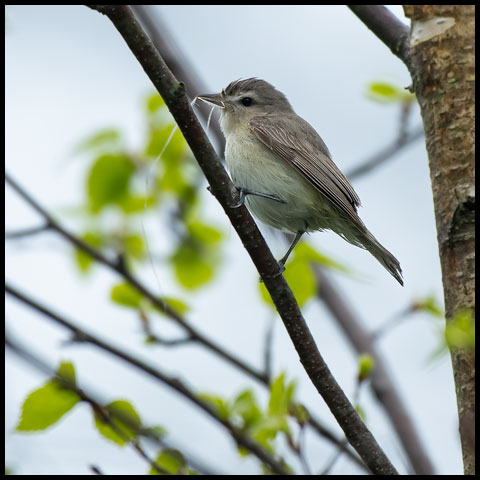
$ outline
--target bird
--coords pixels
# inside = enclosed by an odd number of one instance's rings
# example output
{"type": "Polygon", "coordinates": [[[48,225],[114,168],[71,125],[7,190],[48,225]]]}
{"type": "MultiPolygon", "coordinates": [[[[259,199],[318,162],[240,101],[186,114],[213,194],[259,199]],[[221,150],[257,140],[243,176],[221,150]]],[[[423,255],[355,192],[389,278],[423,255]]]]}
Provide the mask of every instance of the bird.
{"type": "Polygon", "coordinates": [[[402,272],[399,261],[372,235],[358,215],[360,199],[349,181],[334,163],[325,142],[309,123],[296,114],[286,96],[267,81],[257,78],[235,80],[219,93],[198,95],[199,99],[221,110],[220,126],[226,140],[225,160],[232,179],[240,194],[240,200],[235,207],[245,204],[251,213],[262,222],[279,230],[296,234],[285,255],[278,261],[283,271],[290,254],[304,233],[331,230],[348,242],[371,253],[403,287],[402,272]]]}

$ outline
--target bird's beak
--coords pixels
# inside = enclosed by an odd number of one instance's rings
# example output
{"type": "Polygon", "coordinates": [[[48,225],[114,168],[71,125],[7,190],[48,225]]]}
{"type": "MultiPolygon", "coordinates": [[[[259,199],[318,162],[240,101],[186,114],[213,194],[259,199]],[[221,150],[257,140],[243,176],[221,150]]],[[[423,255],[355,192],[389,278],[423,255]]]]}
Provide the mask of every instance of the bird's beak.
{"type": "Polygon", "coordinates": [[[203,101],[216,107],[223,108],[225,108],[225,104],[222,98],[221,94],[207,94],[203,95],[198,95],[197,98],[203,101]]]}

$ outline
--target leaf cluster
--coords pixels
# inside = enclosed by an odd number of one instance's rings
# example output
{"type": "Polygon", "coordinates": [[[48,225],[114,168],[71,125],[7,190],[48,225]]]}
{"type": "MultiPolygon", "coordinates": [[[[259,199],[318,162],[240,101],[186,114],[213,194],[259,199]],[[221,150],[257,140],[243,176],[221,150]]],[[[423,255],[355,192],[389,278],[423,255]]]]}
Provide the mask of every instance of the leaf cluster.
{"type": "MultiPolygon", "coordinates": [[[[162,99],[157,93],[147,98],[145,109],[146,137],[143,148],[136,151],[128,150],[126,137],[117,129],[108,128],[95,133],[83,141],[75,150],[88,158],[85,186],[86,201],[80,209],[86,225],[80,238],[97,249],[112,250],[124,260],[129,268],[146,262],[149,255],[148,247],[143,226],[148,213],[152,218],[161,209],[168,212],[166,226],[172,238],[170,253],[164,258],[180,285],[189,291],[208,284],[215,276],[222,261],[222,250],[220,246],[224,236],[220,229],[203,219],[203,207],[200,193],[204,181],[191,157],[190,151],[182,135],[173,122],[162,99]]],[[[76,249],[74,258],[79,270],[84,273],[90,272],[94,261],[84,252],[76,249]]]]}
{"type": "MultiPolygon", "coordinates": [[[[75,370],[72,362],[61,362],[54,377],[49,380],[42,386],[30,393],[23,402],[20,419],[15,430],[22,433],[43,431],[53,426],[58,422],[78,404],[83,401],[88,402],[91,407],[93,424],[100,435],[120,447],[138,442],[141,437],[160,439],[166,435],[166,430],[160,426],[144,426],[138,413],[131,403],[123,399],[117,400],[101,405],[84,395],[82,391],[77,387],[75,370]]],[[[172,474],[198,474],[189,468],[183,455],[180,451],[167,448],[162,448],[158,453],[154,461],[158,466],[172,474]]],[[[152,466],[148,474],[160,474],[157,469],[152,466]]]]}

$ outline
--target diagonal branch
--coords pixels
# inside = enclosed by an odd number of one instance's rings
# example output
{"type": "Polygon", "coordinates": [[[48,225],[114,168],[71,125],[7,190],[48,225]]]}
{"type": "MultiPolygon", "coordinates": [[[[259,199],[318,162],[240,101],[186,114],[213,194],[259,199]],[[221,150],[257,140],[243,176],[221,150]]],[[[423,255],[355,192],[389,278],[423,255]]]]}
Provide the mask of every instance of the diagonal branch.
{"type": "Polygon", "coordinates": [[[28,351],[10,338],[8,335],[5,335],[5,346],[11,349],[17,355],[44,373],[58,381],[62,387],[76,393],[81,400],[89,404],[96,415],[100,418],[102,422],[107,423],[111,429],[139,454],[154,469],[160,474],[169,474],[171,473],[156,463],[145,451],[138,441],[128,436],[113,420],[117,419],[131,428],[136,434],[138,430],[138,425],[133,423],[131,417],[114,412],[108,411],[99,401],[95,399],[83,389],[78,387],[71,379],[56,372],[44,361],[34,354],[28,351]]]}
{"type": "MultiPolygon", "coordinates": [[[[380,403],[387,413],[406,452],[413,469],[418,474],[433,474],[434,470],[426,450],[420,442],[412,419],[397,391],[394,380],[384,366],[385,362],[378,351],[373,350],[372,354],[376,360],[376,366],[380,365],[372,379],[372,386],[380,403]]],[[[175,39],[164,28],[162,23],[158,24],[158,15],[154,15],[152,7],[134,5],[134,12],[146,26],[151,39],[176,77],[188,79],[189,90],[202,93],[207,91],[201,78],[191,65],[184,61],[175,39]],[[175,53],[172,59],[172,49],[175,53]]],[[[363,340],[369,339],[370,335],[355,314],[345,303],[345,297],[331,281],[320,266],[316,264],[315,271],[317,279],[317,295],[325,304],[344,331],[347,338],[359,353],[368,352],[367,347],[372,344],[363,340]]],[[[399,151],[423,136],[423,126],[408,132],[404,132],[405,126],[402,121],[399,136],[386,146],[348,172],[347,177],[352,179],[368,173],[390,159],[399,151]]],[[[326,436],[336,443],[343,451],[342,444],[319,424],[314,418],[310,418],[309,423],[321,436],[326,436]]],[[[268,339],[265,350],[267,366],[269,357],[268,348],[268,339]]],[[[347,449],[346,454],[352,455],[347,449]]]]}
{"type": "MultiPolygon", "coordinates": [[[[111,270],[121,275],[125,281],[147,298],[162,312],[185,329],[187,336],[184,340],[200,344],[240,370],[255,379],[268,388],[270,383],[270,376],[267,369],[263,372],[258,371],[247,364],[242,360],[234,356],[222,347],[216,344],[196,329],[183,317],[167,306],[161,299],[157,297],[144,285],[124,268],[124,262],[118,262],[110,260],[100,252],[69,231],[49,214],[49,212],[7,173],[5,173],[5,180],[25,201],[43,217],[50,230],[57,233],[71,243],[77,248],[90,256],[111,270]]],[[[332,432],[323,426],[309,413],[308,423],[318,434],[332,442],[360,467],[366,469],[365,464],[345,446],[343,441],[338,439],[332,432]]]]}
{"type": "Polygon", "coordinates": [[[15,240],[32,236],[48,231],[49,231],[50,227],[51,226],[47,223],[39,226],[25,228],[20,230],[5,231],[5,240],[15,240]]]}
{"type": "Polygon", "coordinates": [[[385,45],[389,47],[393,54],[400,58],[405,63],[408,61],[407,56],[407,40],[409,28],[405,25],[383,5],[347,5],[351,10],[385,45]]]}
{"type": "MultiPolygon", "coordinates": [[[[116,410],[106,410],[104,406],[105,402],[101,400],[101,395],[95,393],[90,389],[86,390],[85,387],[80,388],[68,378],[62,376],[51,367],[37,354],[33,353],[23,345],[6,334],[5,337],[5,345],[9,348],[17,355],[39,371],[53,378],[56,378],[64,387],[73,390],[84,401],[91,405],[92,409],[122,437],[128,442],[132,440],[111,420],[117,419],[130,428],[139,437],[144,438],[157,447],[172,450],[180,450],[188,465],[201,474],[206,475],[222,475],[224,474],[204,464],[204,462],[185,452],[185,448],[165,440],[162,435],[156,434],[153,429],[138,424],[131,416],[116,410]]],[[[170,472],[166,471],[155,462],[151,463],[151,459],[145,456],[135,448],[151,465],[154,468],[161,473],[166,474],[170,474],[170,472]]]]}
{"type": "Polygon", "coordinates": [[[383,407],[392,424],[416,474],[434,475],[434,468],[416,430],[414,422],[406,408],[394,381],[385,365],[385,360],[375,345],[375,339],[372,334],[367,331],[362,323],[350,308],[345,300],[345,296],[338,290],[319,265],[314,265],[314,272],[317,284],[317,294],[334,316],[357,353],[369,353],[374,359],[375,367],[371,376],[371,387],[377,399],[383,407]]]}
{"type": "Polygon", "coordinates": [[[13,287],[6,283],[5,288],[6,293],[71,331],[75,336],[83,341],[94,345],[136,367],[162,383],[168,386],[197,406],[216,421],[225,427],[234,440],[253,454],[272,469],[276,474],[288,474],[284,466],[275,459],[257,443],[232,424],[229,420],[222,418],[212,406],[204,401],[196,395],[182,382],[179,379],[170,377],[158,369],[127,353],[113,346],[88,332],[22,293],[13,287]]]}
{"type": "Polygon", "coordinates": [[[397,473],[369,430],[364,424],[329,370],[318,349],[289,287],[282,275],[278,264],[269,249],[245,206],[236,209],[231,206],[238,202],[238,194],[207,138],[191,108],[184,91],[184,86],[177,81],[127,6],[97,5],[91,7],[108,16],[128,45],[161,95],[176,121],[209,183],[212,192],[224,209],[261,276],[281,317],[303,365],[312,382],[324,399],[349,441],[372,471],[377,474],[393,474],[397,473]]]}
{"type": "Polygon", "coordinates": [[[43,217],[51,230],[56,232],[66,239],[76,247],[89,255],[98,262],[121,275],[130,285],[152,302],[152,304],[171,319],[184,328],[190,339],[203,345],[240,369],[246,373],[252,376],[261,382],[267,381],[265,374],[256,370],[221,347],[206,337],[196,329],[186,320],[160,298],[156,296],[129,271],[125,269],[124,261],[117,262],[109,259],[100,252],[69,231],[52,217],[50,213],[42,206],[23,188],[6,172],[5,177],[6,182],[36,211],[43,217]]]}
{"type": "Polygon", "coordinates": [[[374,169],[392,158],[397,153],[404,148],[424,136],[424,132],[423,125],[408,133],[403,137],[394,140],[388,145],[377,152],[369,158],[353,168],[346,173],[347,179],[352,180],[368,173],[374,169]]]}
{"type": "MultiPolygon", "coordinates": [[[[157,16],[152,16],[147,9],[150,6],[142,5],[132,5],[131,7],[134,13],[139,19],[144,26],[153,43],[162,56],[169,68],[179,80],[186,83],[188,79],[187,90],[190,98],[194,98],[198,95],[207,93],[208,89],[197,73],[193,69],[190,63],[186,61],[183,54],[173,40],[166,27],[157,16]],[[193,77],[196,81],[191,81],[193,77]],[[184,67],[188,64],[188,68],[184,67]]],[[[218,152],[224,152],[225,140],[219,126],[218,122],[213,122],[210,127],[218,147],[218,152]]],[[[200,102],[197,109],[202,117],[206,122],[210,109],[207,104],[200,102]]]]}

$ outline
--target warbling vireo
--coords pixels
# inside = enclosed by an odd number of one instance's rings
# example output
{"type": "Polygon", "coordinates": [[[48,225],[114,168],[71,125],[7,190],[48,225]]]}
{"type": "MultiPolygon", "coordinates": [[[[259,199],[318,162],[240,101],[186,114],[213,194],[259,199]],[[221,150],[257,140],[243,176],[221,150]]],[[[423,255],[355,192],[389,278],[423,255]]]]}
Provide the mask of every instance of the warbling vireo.
{"type": "Polygon", "coordinates": [[[285,95],[263,80],[255,78],[231,82],[220,94],[199,95],[198,98],[221,109],[220,126],[226,138],[225,159],[233,181],[240,193],[239,207],[245,201],[252,214],[266,224],[283,231],[296,233],[295,238],[284,257],[280,261],[282,267],[303,233],[330,229],[352,244],[367,250],[386,268],[399,283],[403,285],[400,265],[397,259],[376,240],[366,227],[357,214],[360,199],[347,179],[335,165],[323,140],[309,124],[295,113],[285,95]]]}

